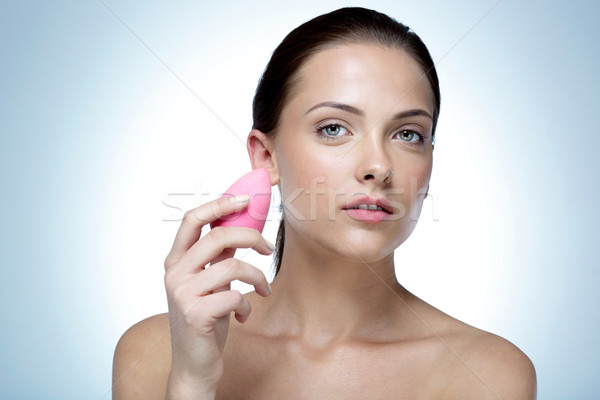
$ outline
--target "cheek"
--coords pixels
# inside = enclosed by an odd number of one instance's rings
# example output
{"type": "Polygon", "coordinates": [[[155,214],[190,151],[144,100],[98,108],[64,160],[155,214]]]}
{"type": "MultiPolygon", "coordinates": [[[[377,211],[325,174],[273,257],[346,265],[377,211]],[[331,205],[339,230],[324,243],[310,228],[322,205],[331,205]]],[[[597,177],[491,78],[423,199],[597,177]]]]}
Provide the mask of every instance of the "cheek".
{"type": "Polygon", "coordinates": [[[431,168],[424,168],[420,169],[415,169],[411,171],[411,194],[413,198],[417,195],[423,194],[427,191],[431,174],[431,168]]]}
{"type": "Polygon", "coordinates": [[[289,145],[282,149],[280,161],[282,188],[286,191],[290,193],[299,189],[303,189],[307,191],[316,186],[323,188],[329,186],[332,182],[336,182],[342,174],[348,172],[350,157],[343,157],[334,151],[325,151],[317,146],[312,146],[308,143],[303,142],[293,143],[290,140],[289,145]]]}
{"type": "Polygon", "coordinates": [[[411,199],[421,192],[425,192],[427,189],[431,175],[432,167],[432,157],[430,153],[421,157],[419,157],[411,160],[411,162],[400,166],[404,180],[403,185],[411,195],[411,199]]]}
{"type": "Polygon", "coordinates": [[[398,218],[403,219],[408,218],[412,220],[419,215],[425,196],[428,190],[432,167],[431,158],[426,157],[424,158],[412,159],[410,160],[406,158],[394,166],[394,179],[393,187],[385,191],[392,204],[399,212],[398,218]]]}
{"type": "Polygon", "coordinates": [[[412,183],[410,188],[411,194],[411,206],[410,219],[412,223],[412,230],[416,224],[421,214],[422,207],[429,188],[429,182],[431,174],[432,164],[430,160],[429,162],[419,168],[414,169],[411,174],[412,183]]]}
{"type": "Polygon", "coordinates": [[[279,159],[280,175],[280,190],[285,211],[288,218],[299,220],[303,220],[309,217],[304,205],[305,200],[310,192],[311,185],[314,185],[319,179],[319,168],[316,163],[312,162],[313,157],[304,144],[289,140],[277,151],[280,155],[279,159]]]}
{"type": "Polygon", "coordinates": [[[335,217],[336,203],[339,199],[335,196],[346,195],[345,186],[350,180],[348,173],[351,167],[351,157],[344,157],[338,156],[332,152],[317,151],[304,144],[304,147],[298,146],[295,150],[291,149],[285,155],[285,163],[281,163],[281,184],[280,188],[284,205],[288,218],[301,221],[325,222],[335,217]]]}

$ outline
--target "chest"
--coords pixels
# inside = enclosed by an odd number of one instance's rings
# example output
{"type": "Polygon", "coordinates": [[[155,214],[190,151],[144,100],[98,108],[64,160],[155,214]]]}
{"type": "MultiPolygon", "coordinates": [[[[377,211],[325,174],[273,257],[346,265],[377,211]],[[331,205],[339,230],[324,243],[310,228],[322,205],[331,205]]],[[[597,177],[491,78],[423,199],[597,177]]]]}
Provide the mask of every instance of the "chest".
{"type": "Polygon", "coordinates": [[[225,399],[365,399],[411,399],[436,398],[435,393],[443,392],[443,381],[439,378],[444,376],[445,365],[443,356],[435,346],[422,344],[409,346],[395,345],[358,345],[340,346],[330,349],[307,349],[287,341],[250,340],[243,343],[233,343],[225,349],[225,372],[216,398],[225,399]]]}

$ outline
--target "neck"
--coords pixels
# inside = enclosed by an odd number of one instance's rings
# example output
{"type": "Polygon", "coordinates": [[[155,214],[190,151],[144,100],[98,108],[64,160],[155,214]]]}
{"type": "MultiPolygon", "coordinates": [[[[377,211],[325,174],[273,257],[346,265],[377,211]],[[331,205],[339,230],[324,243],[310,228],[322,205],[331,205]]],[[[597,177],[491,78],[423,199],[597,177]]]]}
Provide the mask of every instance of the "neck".
{"type": "Polygon", "coordinates": [[[292,232],[287,231],[280,271],[273,282],[273,292],[266,316],[267,320],[273,321],[271,333],[293,336],[314,343],[325,343],[352,338],[365,337],[372,337],[374,332],[389,331],[381,328],[390,327],[398,320],[398,311],[409,294],[397,281],[395,273],[393,253],[377,261],[367,262],[349,248],[345,255],[335,254],[305,240],[292,232]]]}

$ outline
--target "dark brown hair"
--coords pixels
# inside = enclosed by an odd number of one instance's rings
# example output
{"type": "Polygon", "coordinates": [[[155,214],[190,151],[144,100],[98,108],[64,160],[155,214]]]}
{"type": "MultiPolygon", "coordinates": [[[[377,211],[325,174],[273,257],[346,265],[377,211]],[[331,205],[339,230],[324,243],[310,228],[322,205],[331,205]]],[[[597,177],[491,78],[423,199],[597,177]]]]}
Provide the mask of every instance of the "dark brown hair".
{"type": "MultiPolygon", "coordinates": [[[[426,47],[419,37],[407,26],[379,12],[363,8],[354,7],[340,9],[317,17],[301,25],[289,33],[274,51],[259,82],[253,101],[253,127],[267,135],[275,135],[279,122],[280,116],[299,70],[310,56],[322,50],[337,45],[355,43],[372,43],[405,51],[421,66],[424,74],[429,82],[435,98],[432,134],[434,138],[440,106],[440,97],[439,82],[433,61],[426,47]]],[[[274,254],[275,274],[279,272],[284,247],[285,235],[283,209],[280,205],[282,216],[276,240],[276,250],[274,254]]]]}

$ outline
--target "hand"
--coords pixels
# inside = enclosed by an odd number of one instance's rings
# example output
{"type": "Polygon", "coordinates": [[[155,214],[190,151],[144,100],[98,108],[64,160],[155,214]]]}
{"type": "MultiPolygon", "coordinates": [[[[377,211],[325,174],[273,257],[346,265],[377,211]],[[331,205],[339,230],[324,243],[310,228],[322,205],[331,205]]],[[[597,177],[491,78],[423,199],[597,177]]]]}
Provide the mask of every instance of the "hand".
{"type": "Polygon", "coordinates": [[[230,281],[239,280],[254,286],[258,294],[266,297],[272,292],[263,272],[251,265],[233,258],[236,248],[252,248],[262,255],[271,255],[273,246],[255,229],[243,227],[215,227],[200,239],[202,227],[221,217],[241,210],[247,206],[249,200],[238,201],[233,197],[223,197],[186,212],[171,249],[165,260],[165,285],[167,294],[171,335],[172,360],[168,391],[183,396],[186,391],[189,395],[214,394],[223,372],[222,355],[227,336],[230,312],[234,312],[237,320],[242,323],[248,318],[251,309],[248,300],[238,291],[230,290],[230,281]]]}

